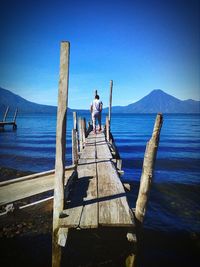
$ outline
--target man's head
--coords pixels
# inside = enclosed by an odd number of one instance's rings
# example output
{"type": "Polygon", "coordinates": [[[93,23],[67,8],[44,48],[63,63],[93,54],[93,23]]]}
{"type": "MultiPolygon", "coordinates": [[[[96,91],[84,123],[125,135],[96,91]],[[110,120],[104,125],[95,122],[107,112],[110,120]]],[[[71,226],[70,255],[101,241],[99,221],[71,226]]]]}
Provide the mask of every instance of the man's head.
{"type": "Polygon", "coordinates": [[[99,100],[99,95],[97,95],[96,94],[95,99],[99,100]]]}

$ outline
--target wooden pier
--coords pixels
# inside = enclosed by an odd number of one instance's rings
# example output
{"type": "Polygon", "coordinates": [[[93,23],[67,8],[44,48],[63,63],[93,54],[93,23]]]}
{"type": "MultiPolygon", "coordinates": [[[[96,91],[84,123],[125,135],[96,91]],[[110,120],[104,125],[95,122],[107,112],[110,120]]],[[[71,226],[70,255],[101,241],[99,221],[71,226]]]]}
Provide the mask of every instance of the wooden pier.
{"type": "Polygon", "coordinates": [[[16,120],[18,112],[18,110],[16,107],[15,113],[13,118],[14,119],[10,121],[6,121],[7,116],[9,111],[9,107],[7,107],[6,112],[5,110],[4,116],[2,121],[0,121],[0,127],[3,128],[5,127],[3,126],[11,125],[13,126],[13,130],[16,130],[17,128],[16,120]]]}
{"type": "Polygon", "coordinates": [[[61,42],[60,69],[60,74],[58,100],[57,123],[56,146],[55,181],[54,198],[53,224],[52,249],[52,267],[60,267],[62,257],[61,248],[65,246],[67,241],[68,231],[73,228],[78,229],[91,229],[96,228],[119,227],[127,229],[127,238],[132,244],[132,252],[126,260],[126,266],[131,267],[135,266],[136,238],[136,224],[135,220],[140,224],[143,220],[145,214],[148,195],[153,177],[153,173],[162,122],[162,115],[158,114],[154,128],[152,137],[147,145],[144,163],[140,190],[136,208],[136,215],[129,207],[124,188],[120,180],[121,166],[121,160],[115,144],[110,130],[113,81],[110,84],[110,96],[109,115],[106,119],[106,125],[103,131],[96,134],[91,131],[91,126],[86,130],[86,120],[80,118],[78,121],[79,128],[77,124],[76,114],[74,114],[74,126],[72,132],[72,141],[73,161],[76,165],[76,177],[70,187],[64,185],[64,167],[66,148],[66,120],[68,104],[69,57],[70,46],[68,42],[61,42]]]}
{"type": "Polygon", "coordinates": [[[162,123],[162,114],[157,114],[154,126],[152,136],[147,144],[143,163],[140,187],[135,209],[130,208],[127,200],[125,187],[120,178],[123,173],[121,169],[122,161],[119,154],[113,137],[111,131],[111,111],[112,101],[113,81],[110,82],[110,94],[109,113],[106,119],[105,125],[101,131],[94,134],[90,123],[87,124],[84,118],[77,118],[77,114],[73,112],[72,147],[72,166],[66,168],[65,164],[66,148],[66,138],[68,98],[69,62],[69,53],[70,47],[69,42],[61,42],[60,67],[60,74],[58,100],[56,140],[56,149],[55,170],[23,177],[0,183],[0,205],[10,204],[18,200],[49,191],[54,189],[53,202],[53,221],[52,244],[52,267],[61,267],[62,253],[65,253],[65,248],[69,231],[91,229],[95,229],[102,232],[105,229],[123,229],[131,248],[131,252],[127,257],[125,261],[125,267],[136,267],[136,260],[138,229],[141,229],[145,214],[150,190],[153,179],[154,168],[162,123]]]}

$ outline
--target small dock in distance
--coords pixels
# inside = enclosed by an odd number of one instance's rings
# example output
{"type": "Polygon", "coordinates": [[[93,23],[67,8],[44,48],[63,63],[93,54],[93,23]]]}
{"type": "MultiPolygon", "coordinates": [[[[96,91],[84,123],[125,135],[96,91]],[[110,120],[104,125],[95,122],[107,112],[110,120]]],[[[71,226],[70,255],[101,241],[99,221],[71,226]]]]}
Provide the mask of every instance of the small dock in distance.
{"type": "Polygon", "coordinates": [[[6,121],[7,116],[9,111],[9,107],[7,107],[6,112],[5,110],[4,116],[2,121],[0,121],[0,128],[3,128],[4,130],[4,126],[11,125],[13,126],[13,130],[16,130],[17,128],[16,120],[18,112],[18,111],[17,107],[14,114],[13,120],[9,121],[6,121]]]}

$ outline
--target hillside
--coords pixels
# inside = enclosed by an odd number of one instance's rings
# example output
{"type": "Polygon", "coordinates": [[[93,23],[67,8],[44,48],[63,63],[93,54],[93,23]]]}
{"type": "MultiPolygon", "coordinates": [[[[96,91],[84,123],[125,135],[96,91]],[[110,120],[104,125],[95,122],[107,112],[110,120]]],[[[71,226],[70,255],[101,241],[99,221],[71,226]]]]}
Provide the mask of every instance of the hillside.
{"type": "MultiPolygon", "coordinates": [[[[151,91],[151,93],[144,97],[140,100],[136,102],[126,106],[112,106],[112,113],[156,113],[160,112],[165,113],[200,113],[200,101],[191,100],[191,99],[183,101],[176,98],[166,93],[159,89],[151,91]]],[[[0,116],[2,117],[8,105],[10,108],[10,112],[14,112],[15,109],[18,108],[21,114],[34,113],[56,113],[57,107],[53,106],[37,104],[29,101],[7,90],[0,87],[0,116]]],[[[108,112],[108,108],[104,108],[104,113],[108,112]]],[[[73,110],[69,108],[67,111],[72,112],[73,110]]],[[[76,110],[82,112],[85,110],[76,110]]]]}
{"type": "Polygon", "coordinates": [[[29,113],[55,113],[58,107],[45,105],[38,104],[28,101],[25,99],[13,93],[8,90],[4,89],[0,87],[0,110],[1,114],[3,114],[8,106],[10,107],[10,112],[14,112],[15,109],[18,108],[21,114],[22,113],[24,114],[29,113]]]}
{"type": "Polygon", "coordinates": [[[112,111],[116,113],[156,113],[160,112],[165,113],[200,113],[200,101],[190,100],[192,99],[183,101],[176,98],[166,93],[159,89],[155,90],[154,89],[151,93],[144,97],[140,100],[132,104],[125,106],[117,106],[112,108],[112,111]]]}

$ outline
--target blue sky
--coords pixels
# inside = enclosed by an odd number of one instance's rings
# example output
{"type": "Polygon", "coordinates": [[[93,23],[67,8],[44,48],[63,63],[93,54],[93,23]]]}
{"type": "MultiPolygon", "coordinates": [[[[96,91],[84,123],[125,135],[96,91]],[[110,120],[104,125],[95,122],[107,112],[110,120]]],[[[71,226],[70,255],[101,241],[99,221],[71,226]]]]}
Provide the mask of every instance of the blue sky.
{"type": "Polygon", "coordinates": [[[56,105],[58,88],[60,40],[68,40],[71,44],[69,93],[69,106],[73,108],[87,108],[93,97],[94,90],[97,89],[106,107],[109,97],[109,83],[112,78],[114,82],[113,93],[113,105],[127,105],[140,99],[155,89],[160,89],[182,100],[190,98],[200,100],[200,37],[199,0],[189,0],[107,0],[95,1],[79,0],[52,1],[34,0],[19,1],[2,0],[0,12],[0,86],[22,96],[27,99],[39,103],[56,105]]]}

